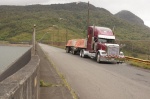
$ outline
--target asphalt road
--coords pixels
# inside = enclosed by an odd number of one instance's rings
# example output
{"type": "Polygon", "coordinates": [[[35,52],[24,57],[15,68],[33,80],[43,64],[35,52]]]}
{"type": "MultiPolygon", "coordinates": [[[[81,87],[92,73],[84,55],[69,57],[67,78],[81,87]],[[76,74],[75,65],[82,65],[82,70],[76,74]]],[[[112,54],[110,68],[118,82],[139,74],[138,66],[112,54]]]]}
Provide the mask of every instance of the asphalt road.
{"type": "Polygon", "coordinates": [[[66,53],[65,50],[57,48],[42,44],[40,44],[40,45],[46,54],[53,62],[65,77],[71,86],[79,96],[80,98],[81,99],[150,99],[150,71],[130,66],[126,64],[114,64],[102,63],[98,64],[97,62],[91,59],[87,58],[81,58],[77,55],[74,55],[66,53]]]}

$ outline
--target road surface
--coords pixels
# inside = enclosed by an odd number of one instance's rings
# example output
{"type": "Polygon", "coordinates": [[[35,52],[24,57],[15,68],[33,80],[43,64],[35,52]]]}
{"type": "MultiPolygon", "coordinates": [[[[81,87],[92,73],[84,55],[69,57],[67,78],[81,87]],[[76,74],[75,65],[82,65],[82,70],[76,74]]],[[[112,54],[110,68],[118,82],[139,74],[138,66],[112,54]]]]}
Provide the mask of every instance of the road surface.
{"type": "Polygon", "coordinates": [[[150,99],[150,71],[130,66],[126,64],[112,64],[100,63],[100,64],[93,60],[88,58],[81,58],[77,55],[73,55],[65,52],[65,51],[66,50],[57,48],[42,44],[40,44],[40,45],[46,54],[53,62],[57,67],[59,70],[65,77],[71,86],[75,91],[81,99],[150,99]]]}

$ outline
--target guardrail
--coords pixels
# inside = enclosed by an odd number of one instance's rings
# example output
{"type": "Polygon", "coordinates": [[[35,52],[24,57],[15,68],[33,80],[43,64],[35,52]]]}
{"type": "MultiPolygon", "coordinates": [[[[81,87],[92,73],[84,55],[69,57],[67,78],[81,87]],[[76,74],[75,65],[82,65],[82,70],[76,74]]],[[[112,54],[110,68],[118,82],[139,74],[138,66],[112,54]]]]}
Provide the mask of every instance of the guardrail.
{"type": "Polygon", "coordinates": [[[3,70],[5,71],[1,73],[0,76],[0,82],[6,78],[13,74],[23,67],[30,61],[31,57],[31,48],[27,51],[20,57],[11,64],[10,64],[6,70],[3,70]]]}
{"type": "Polygon", "coordinates": [[[39,86],[39,71],[40,67],[39,66],[40,60],[38,56],[36,55],[34,56],[32,56],[31,59],[28,64],[27,64],[15,73],[8,77],[2,81],[0,83],[0,99],[39,99],[39,94],[40,96],[39,91],[40,93],[39,86]]]}
{"type": "Polygon", "coordinates": [[[149,65],[150,67],[150,60],[145,60],[137,58],[126,56],[125,55],[125,59],[128,61],[132,60],[133,61],[142,63],[146,65],[149,65]]]}

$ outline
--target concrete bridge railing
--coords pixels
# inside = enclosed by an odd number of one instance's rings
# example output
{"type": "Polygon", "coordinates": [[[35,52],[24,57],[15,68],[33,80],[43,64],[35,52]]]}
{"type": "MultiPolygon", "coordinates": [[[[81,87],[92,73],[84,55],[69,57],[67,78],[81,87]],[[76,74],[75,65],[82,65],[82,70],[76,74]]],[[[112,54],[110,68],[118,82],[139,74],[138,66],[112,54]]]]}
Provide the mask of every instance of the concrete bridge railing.
{"type": "Polygon", "coordinates": [[[36,55],[32,56],[31,55],[31,59],[28,64],[27,64],[15,73],[8,77],[2,81],[0,83],[0,99],[39,99],[39,66],[40,60],[38,56],[36,55]]]}
{"type": "Polygon", "coordinates": [[[1,75],[0,73],[0,82],[4,80],[6,78],[13,74],[26,65],[31,59],[31,48],[27,51],[14,62],[11,64],[10,65],[4,72],[3,71],[1,75]]]}

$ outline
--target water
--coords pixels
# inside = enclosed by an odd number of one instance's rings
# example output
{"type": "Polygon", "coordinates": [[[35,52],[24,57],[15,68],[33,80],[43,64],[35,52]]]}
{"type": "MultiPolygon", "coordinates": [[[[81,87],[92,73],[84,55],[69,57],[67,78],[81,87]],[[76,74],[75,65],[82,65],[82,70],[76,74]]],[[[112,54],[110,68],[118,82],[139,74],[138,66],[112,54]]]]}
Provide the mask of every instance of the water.
{"type": "Polygon", "coordinates": [[[31,48],[29,47],[23,47],[9,46],[1,46],[0,44],[0,74],[2,72],[6,69],[14,62],[20,57],[27,51],[31,48]]]}

